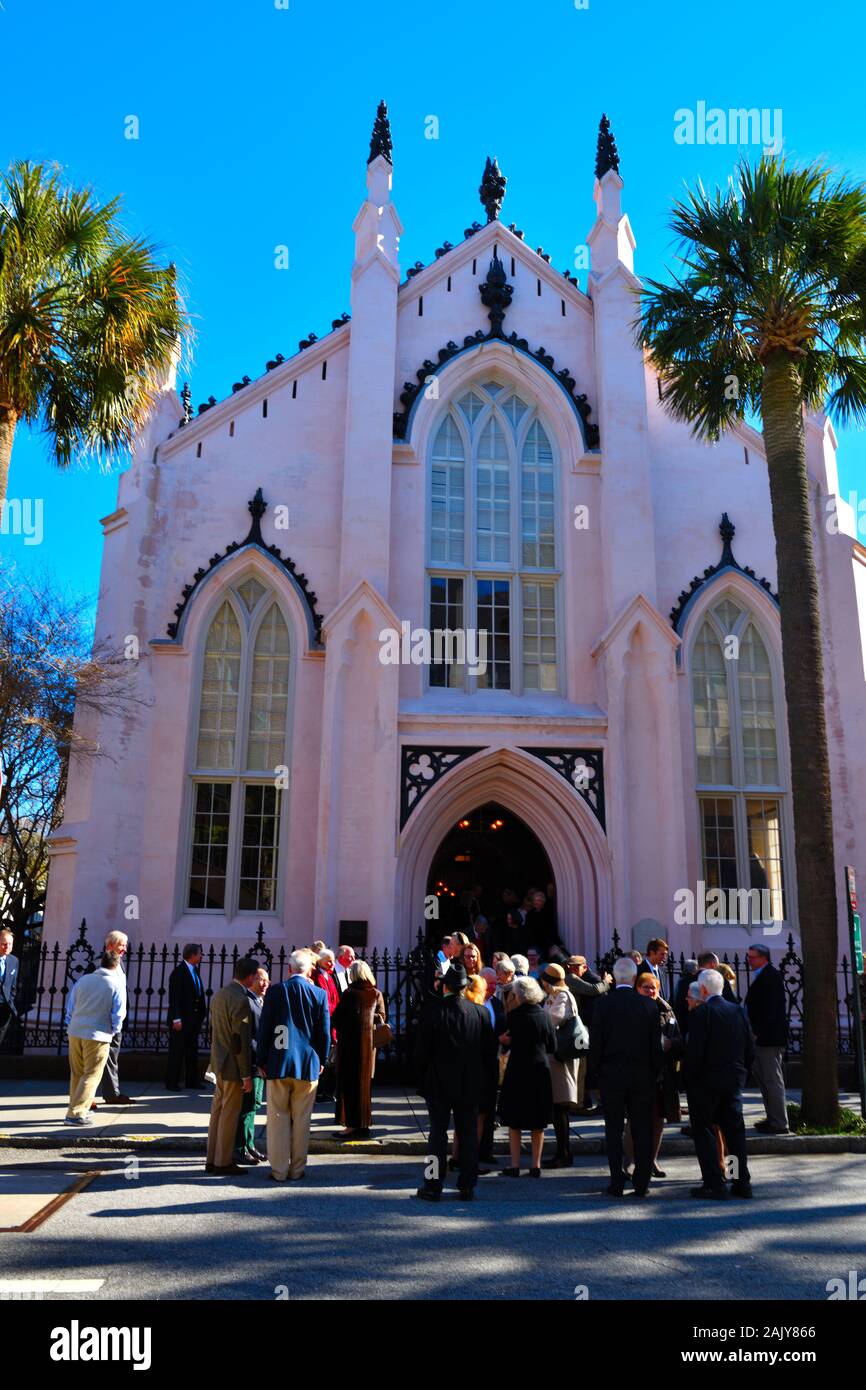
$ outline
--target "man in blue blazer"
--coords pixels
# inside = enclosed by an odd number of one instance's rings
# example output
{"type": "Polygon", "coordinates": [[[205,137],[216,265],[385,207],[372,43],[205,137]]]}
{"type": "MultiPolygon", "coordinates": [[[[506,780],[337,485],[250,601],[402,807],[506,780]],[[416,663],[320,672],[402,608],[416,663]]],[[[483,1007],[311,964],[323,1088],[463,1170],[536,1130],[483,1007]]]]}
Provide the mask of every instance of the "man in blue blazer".
{"type": "Polygon", "coordinates": [[[17,990],[19,961],[12,953],[14,938],[12,931],[0,928],[0,1046],[3,1041],[9,1025],[18,1015],[15,998],[17,990]]]}
{"type": "Polygon", "coordinates": [[[265,997],[257,1034],[257,1057],[259,1073],[267,1079],[267,1151],[272,1180],[302,1179],[306,1168],[311,1119],[320,1073],[330,1051],[330,1016],[326,992],[312,983],[309,977],[316,962],[312,952],[300,950],[289,956],[289,978],[280,984],[270,986],[265,997]]]}

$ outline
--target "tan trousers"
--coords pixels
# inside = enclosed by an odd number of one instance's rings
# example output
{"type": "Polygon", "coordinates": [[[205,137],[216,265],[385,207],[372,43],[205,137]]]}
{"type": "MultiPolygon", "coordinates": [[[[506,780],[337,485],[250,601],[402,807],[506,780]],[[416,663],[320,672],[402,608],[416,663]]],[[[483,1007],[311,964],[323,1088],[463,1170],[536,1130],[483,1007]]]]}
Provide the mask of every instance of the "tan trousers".
{"type": "Polygon", "coordinates": [[[577,1060],[577,1088],[576,1103],[579,1108],[584,1106],[585,1101],[585,1095],[588,1064],[588,1058],[587,1054],[581,1054],[577,1060]]]}
{"type": "Polygon", "coordinates": [[[309,1142],[311,1118],[316,1097],[318,1082],[289,1078],[281,1080],[267,1080],[267,1155],[274,1177],[280,1180],[301,1178],[305,1171],[309,1142]]]}
{"type": "Polygon", "coordinates": [[[67,1118],[79,1118],[89,1114],[91,1104],[96,1095],[111,1045],[111,1041],[103,1042],[70,1036],[68,1040],[70,1075],[70,1096],[67,1118]]]}
{"type": "Polygon", "coordinates": [[[217,1167],[227,1167],[233,1163],[236,1131],[242,1103],[243,1091],[242,1081],[227,1080],[217,1077],[212,1104],[208,1131],[207,1162],[217,1167]]]}

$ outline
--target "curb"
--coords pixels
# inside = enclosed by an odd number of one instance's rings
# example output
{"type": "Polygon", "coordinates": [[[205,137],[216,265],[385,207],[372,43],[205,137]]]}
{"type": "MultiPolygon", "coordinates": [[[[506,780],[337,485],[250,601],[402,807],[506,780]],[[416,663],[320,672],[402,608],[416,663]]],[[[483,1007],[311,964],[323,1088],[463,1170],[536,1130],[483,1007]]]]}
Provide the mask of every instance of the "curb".
{"type": "MultiPolygon", "coordinates": [[[[54,1136],[13,1136],[0,1133],[0,1148],[30,1150],[71,1149],[170,1154],[205,1154],[207,1141],[204,1136],[147,1137],[141,1136],[94,1138],[61,1134],[54,1136]]],[[[747,1152],[751,1155],[783,1155],[849,1153],[866,1153],[866,1135],[819,1135],[764,1136],[747,1139],[747,1152]]],[[[423,1158],[427,1153],[427,1142],[423,1137],[408,1139],[370,1139],[345,1142],[320,1138],[311,1140],[308,1152],[313,1155],[352,1154],[367,1156],[412,1156],[423,1158]]],[[[603,1138],[571,1138],[574,1156],[603,1154],[604,1150],[603,1138]]],[[[663,1139],[661,1155],[694,1155],[694,1144],[685,1137],[663,1139]]],[[[494,1153],[505,1155],[509,1152],[507,1143],[501,1140],[494,1143],[494,1153]]]]}

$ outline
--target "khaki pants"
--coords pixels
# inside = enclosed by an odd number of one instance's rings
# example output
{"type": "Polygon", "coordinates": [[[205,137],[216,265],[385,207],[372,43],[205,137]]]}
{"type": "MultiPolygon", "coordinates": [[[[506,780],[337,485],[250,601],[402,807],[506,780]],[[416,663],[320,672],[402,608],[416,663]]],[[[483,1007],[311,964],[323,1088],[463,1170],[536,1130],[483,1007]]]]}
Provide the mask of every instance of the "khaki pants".
{"type": "Polygon", "coordinates": [[[79,1118],[89,1114],[91,1104],[96,1095],[111,1045],[110,1041],[103,1042],[70,1036],[68,1040],[70,1075],[70,1096],[67,1118],[79,1118]]]}
{"type": "Polygon", "coordinates": [[[208,1131],[207,1162],[219,1168],[230,1166],[234,1160],[235,1139],[243,1094],[242,1081],[227,1080],[217,1077],[212,1104],[208,1131]]]}
{"type": "Polygon", "coordinates": [[[783,1129],[788,1127],[785,1084],[783,1066],[784,1047],[756,1046],[753,1071],[760,1088],[768,1120],[774,1129],[783,1129]]]}
{"type": "Polygon", "coordinates": [[[577,1087],[576,1104],[578,1108],[583,1108],[585,1101],[585,1095],[588,1064],[588,1055],[584,1053],[577,1058],[577,1087]]]}
{"type": "Polygon", "coordinates": [[[316,1097],[318,1082],[289,1078],[281,1080],[267,1080],[267,1148],[268,1158],[274,1177],[280,1180],[302,1177],[306,1167],[311,1118],[316,1097]]]}

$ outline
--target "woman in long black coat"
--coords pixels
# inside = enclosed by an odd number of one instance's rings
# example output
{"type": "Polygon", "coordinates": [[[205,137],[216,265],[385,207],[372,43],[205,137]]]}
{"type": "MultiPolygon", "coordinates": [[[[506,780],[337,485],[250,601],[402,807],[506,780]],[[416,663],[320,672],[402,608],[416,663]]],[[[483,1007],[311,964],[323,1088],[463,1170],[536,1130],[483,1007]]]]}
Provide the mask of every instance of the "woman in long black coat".
{"type": "Polygon", "coordinates": [[[553,1098],[548,1056],[554,1054],[556,1045],[555,1029],[548,1013],[542,1008],[543,992],[535,980],[528,976],[515,978],[505,998],[507,1032],[502,1039],[509,1047],[508,1061],[501,1090],[499,1110],[500,1121],[509,1128],[511,1167],[501,1170],[504,1176],[518,1177],[520,1172],[521,1131],[528,1130],[531,1134],[531,1163],[529,1175],[538,1179],[541,1175],[541,1155],[545,1129],[553,1120],[553,1098]]]}

